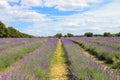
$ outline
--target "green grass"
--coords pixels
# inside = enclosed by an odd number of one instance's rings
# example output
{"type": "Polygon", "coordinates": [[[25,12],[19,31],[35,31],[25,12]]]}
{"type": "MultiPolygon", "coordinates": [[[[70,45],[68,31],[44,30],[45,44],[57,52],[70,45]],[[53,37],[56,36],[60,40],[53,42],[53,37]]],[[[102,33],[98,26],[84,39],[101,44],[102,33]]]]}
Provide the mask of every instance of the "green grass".
{"type": "Polygon", "coordinates": [[[80,80],[114,80],[106,75],[104,75],[103,76],[102,71],[99,70],[94,68],[88,67],[81,69],[80,73],[77,79],[80,80]]]}

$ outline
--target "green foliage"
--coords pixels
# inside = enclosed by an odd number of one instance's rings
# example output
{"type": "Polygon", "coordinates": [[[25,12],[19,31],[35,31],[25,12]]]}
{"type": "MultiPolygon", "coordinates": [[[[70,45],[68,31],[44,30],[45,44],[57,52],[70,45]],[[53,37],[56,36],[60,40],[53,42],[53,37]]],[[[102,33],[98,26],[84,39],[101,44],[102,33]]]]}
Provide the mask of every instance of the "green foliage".
{"type": "Polygon", "coordinates": [[[119,36],[120,38],[120,32],[115,35],[118,36],[119,36]]]}
{"type": "Polygon", "coordinates": [[[116,54],[112,55],[112,58],[114,62],[112,67],[116,69],[120,69],[120,53],[114,53],[116,54]]]}
{"type": "Polygon", "coordinates": [[[103,36],[101,34],[94,34],[95,37],[103,36]]]}
{"type": "Polygon", "coordinates": [[[19,32],[19,31],[12,27],[8,27],[8,37],[32,37],[34,36],[23,33],[19,32]]]}
{"type": "Polygon", "coordinates": [[[58,33],[53,37],[61,38],[63,36],[62,33],[58,33]]]}
{"type": "Polygon", "coordinates": [[[110,32],[106,32],[102,35],[105,37],[109,37],[112,36],[110,32]]]}
{"type": "Polygon", "coordinates": [[[0,56],[0,65],[1,63],[0,67],[0,71],[4,68],[8,67],[10,65],[10,61],[5,57],[7,56],[0,56]]]}
{"type": "Polygon", "coordinates": [[[29,38],[33,37],[34,37],[34,36],[23,33],[19,32],[19,31],[12,27],[8,27],[7,29],[4,23],[0,21],[0,37],[14,37],[12,38],[19,37],[17,38],[24,37],[31,37],[29,38]]]}
{"type": "Polygon", "coordinates": [[[0,21],[0,37],[6,37],[7,35],[7,28],[6,28],[4,23],[0,21]]]}
{"type": "Polygon", "coordinates": [[[8,37],[20,37],[20,32],[16,30],[16,29],[12,27],[8,27],[8,37]]]}
{"type": "Polygon", "coordinates": [[[70,33],[67,33],[67,37],[74,37],[74,35],[70,33]]]}
{"type": "Polygon", "coordinates": [[[74,37],[74,35],[70,33],[67,33],[67,34],[63,36],[62,33],[58,33],[53,37],[59,37],[57,38],[66,37],[74,37]]]}
{"type": "MultiPolygon", "coordinates": [[[[21,68],[23,72],[27,72],[29,76],[33,76],[33,71],[35,76],[36,74],[36,77],[41,78],[47,78],[48,77],[48,73],[42,68],[39,66],[34,66],[34,69],[33,66],[29,64],[24,64],[26,65],[22,65],[21,68]]],[[[36,59],[35,58],[35,60],[36,60],[36,59]]]]}
{"type": "Polygon", "coordinates": [[[88,32],[83,35],[87,37],[92,37],[94,35],[92,34],[94,33],[88,32]]]}
{"type": "Polygon", "coordinates": [[[44,70],[39,67],[35,67],[37,68],[34,68],[34,71],[37,76],[37,77],[41,78],[46,77],[48,77],[48,73],[44,71],[44,70]]]}
{"type": "Polygon", "coordinates": [[[103,72],[94,68],[86,67],[85,69],[81,70],[81,74],[79,75],[78,80],[113,80],[112,78],[108,78],[108,77],[106,77],[106,75],[101,74],[103,72]],[[101,73],[100,73],[101,72],[101,73]]]}

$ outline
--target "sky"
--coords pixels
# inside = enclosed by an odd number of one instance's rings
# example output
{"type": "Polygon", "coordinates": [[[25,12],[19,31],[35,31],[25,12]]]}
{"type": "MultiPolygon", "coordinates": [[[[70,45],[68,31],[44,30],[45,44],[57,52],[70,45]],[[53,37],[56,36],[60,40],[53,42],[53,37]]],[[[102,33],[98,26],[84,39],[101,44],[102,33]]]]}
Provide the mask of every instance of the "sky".
{"type": "Polygon", "coordinates": [[[0,21],[1,21],[6,24],[7,27],[11,26],[15,28],[24,33],[25,33],[37,36],[47,36],[54,35],[57,33],[63,33],[61,34],[71,33],[77,35],[81,35],[85,33],[86,32],[92,32],[96,34],[103,34],[104,32],[108,32],[115,33],[120,32],[120,0],[0,0],[0,21]]]}

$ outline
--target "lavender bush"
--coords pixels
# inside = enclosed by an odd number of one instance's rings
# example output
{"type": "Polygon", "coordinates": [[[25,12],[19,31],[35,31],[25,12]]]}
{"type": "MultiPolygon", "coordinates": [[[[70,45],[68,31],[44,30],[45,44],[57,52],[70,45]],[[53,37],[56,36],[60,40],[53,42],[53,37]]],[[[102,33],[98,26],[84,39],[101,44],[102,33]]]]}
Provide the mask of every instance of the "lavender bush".
{"type": "Polygon", "coordinates": [[[114,37],[104,38],[99,38],[100,37],[96,38],[72,38],[73,41],[77,42],[77,44],[78,44],[88,51],[92,54],[96,56],[98,59],[103,60],[107,63],[112,64],[112,67],[115,68],[119,69],[120,67],[120,49],[106,45],[107,44],[101,44],[96,42],[98,42],[98,38],[101,42],[103,39],[103,41],[108,40],[108,41],[109,44],[113,44],[116,43],[114,44],[118,43],[117,44],[117,45],[120,45],[120,44],[119,44],[118,44],[119,43],[120,43],[120,41],[116,41],[119,39],[120,39],[119,37],[116,37],[112,38],[114,37]],[[111,43],[109,43],[109,42],[113,42],[111,43]]]}
{"type": "Polygon", "coordinates": [[[97,63],[93,60],[91,58],[87,57],[84,55],[82,50],[76,45],[71,41],[67,39],[63,39],[65,38],[62,39],[64,48],[67,54],[67,57],[69,61],[69,69],[71,73],[71,78],[69,79],[74,80],[118,80],[118,78],[115,78],[110,75],[112,74],[106,73],[106,71],[102,70],[101,65],[97,63]]]}

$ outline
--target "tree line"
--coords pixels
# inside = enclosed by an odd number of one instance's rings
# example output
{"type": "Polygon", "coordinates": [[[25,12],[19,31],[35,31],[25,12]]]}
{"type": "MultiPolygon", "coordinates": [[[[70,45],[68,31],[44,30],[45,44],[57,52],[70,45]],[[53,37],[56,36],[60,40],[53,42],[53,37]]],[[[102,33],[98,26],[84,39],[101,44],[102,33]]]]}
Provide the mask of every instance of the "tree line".
{"type": "Polygon", "coordinates": [[[10,37],[15,38],[16,37],[20,38],[29,37],[34,37],[34,36],[27,34],[23,33],[12,27],[6,27],[6,26],[1,20],[0,22],[0,38],[9,38],[10,37]]]}
{"type": "Polygon", "coordinates": [[[53,36],[56,37],[60,38],[63,37],[120,37],[120,32],[116,33],[114,33],[114,34],[109,32],[105,32],[102,34],[94,34],[91,32],[87,32],[85,33],[83,34],[85,35],[76,35],[69,33],[65,34],[67,35],[62,35],[62,33],[58,33],[55,35],[53,36]]]}
{"type": "Polygon", "coordinates": [[[94,34],[90,32],[88,32],[84,34],[84,36],[89,37],[95,37],[99,36],[108,37],[120,37],[120,32],[116,33],[105,32],[102,34],[94,34]]]}

